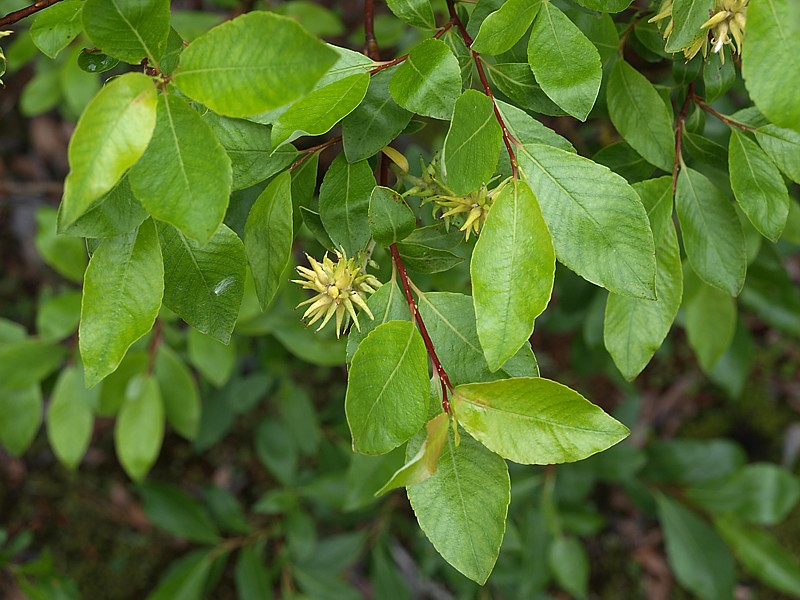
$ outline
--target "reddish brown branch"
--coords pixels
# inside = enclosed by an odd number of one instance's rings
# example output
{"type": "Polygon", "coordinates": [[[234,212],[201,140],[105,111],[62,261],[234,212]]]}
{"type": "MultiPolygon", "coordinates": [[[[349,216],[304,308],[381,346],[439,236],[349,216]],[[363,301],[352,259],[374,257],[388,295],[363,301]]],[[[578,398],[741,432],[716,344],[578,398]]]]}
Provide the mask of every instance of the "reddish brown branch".
{"type": "Polygon", "coordinates": [[[694,84],[690,83],[687,94],[676,122],[675,131],[675,155],[672,176],[672,192],[674,197],[676,189],[679,170],[682,159],[682,142],[684,122],[687,114],[689,105],[694,95],[694,84]]]}
{"type": "Polygon", "coordinates": [[[163,323],[158,319],[156,319],[153,329],[153,336],[150,343],[148,351],[149,355],[148,368],[148,375],[153,372],[158,351],[163,339],[163,323]]]}
{"type": "Polygon", "coordinates": [[[296,169],[315,153],[323,150],[342,141],[342,136],[337,136],[322,143],[301,151],[305,153],[288,168],[290,172],[296,169]]]}
{"type": "Polygon", "coordinates": [[[10,25],[15,23],[60,1],[62,0],[41,0],[31,5],[8,14],[0,19],[0,27],[10,25]]]}
{"type": "Polygon", "coordinates": [[[744,131],[752,132],[756,130],[754,128],[736,121],[720,113],[706,103],[704,99],[699,96],[692,91],[689,98],[694,101],[698,106],[724,123],[730,126],[738,128],[744,131]]]}
{"type": "MultiPolygon", "coordinates": [[[[501,128],[502,132],[503,141],[508,153],[514,179],[518,179],[518,164],[516,155],[512,144],[517,144],[519,143],[513,136],[508,129],[500,112],[493,94],[479,53],[470,49],[472,55],[482,84],[486,95],[491,99],[495,116],[497,121],[501,128]]],[[[460,31],[465,43],[469,48],[472,45],[473,41],[464,24],[458,16],[456,12],[453,0],[447,0],[448,9],[451,19],[460,31]]]]}
{"type": "MultiPolygon", "coordinates": [[[[405,61],[408,58],[409,54],[405,54],[397,58],[382,63],[370,71],[371,76],[376,74],[383,70],[390,68],[405,61]]],[[[438,39],[455,24],[452,19],[442,27],[437,32],[433,37],[434,39],[438,39]]]]}
{"type": "Polygon", "coordinates": [[[380,54],[374,30],[374,14],[375,16],[374,0],[365,0],[364,11],[365,45],[364,54],[375,61],[380,61],[380,54]]]}
{"type": "Polygon", "coordinates": [[[394,262],[396,266],[407,302],[413,319],[416,323],[424,342],[427,351],[434,369],[439,377],[442,391],[442,408],[446,413],[451,414],[451,409],[448,397],[448,390],[452,391],[453,387],[437,355],[433,344],[417,306],[411,291],[409,279],[405,267],[395,243],[389,247],[394,262]]]}

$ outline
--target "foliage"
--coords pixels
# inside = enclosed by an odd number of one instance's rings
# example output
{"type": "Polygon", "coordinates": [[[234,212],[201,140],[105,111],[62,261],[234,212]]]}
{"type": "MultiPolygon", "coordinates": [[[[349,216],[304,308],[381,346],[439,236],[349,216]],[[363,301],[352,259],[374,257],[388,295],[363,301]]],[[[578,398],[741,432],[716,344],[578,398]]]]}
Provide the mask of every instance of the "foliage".
{"type": "MultiPolygon", "coordinates": [[[[115,451],[152,524],[197,546],[169,566],[149,598],[209,597],[231,561],[238,598],[266,598],[280,585],[283,598],[360,598],[340,576],[370,542],[376,597],[409,597],[386,545],[352,530],[319,540],[305,502],[343,513],[370,507],[379,495],[404,486],[421,530],[444,560],[468,578],[505,596],[541,597],[550,581],[575,597],[588,598],[591,561],[579,537],[593,535],[606,523],[586,502],[597,480],[619,486],[632,507],[660,523],[668,562],[680,586],[706,600],[733,598],[737,562],[765,586],[800,596],[800,565],[765,528],[785,520],[800,496],[800,483],[788,468],[745,463],[738,446],[726,441],[649,440],[628,400],[611,415],[609,399],[569,388],[536,360],[529,340],[542,321],[555,331],[574,301],[588,342],[582,360],[602,362],[604,345],[626,390],[680,324],[703,372],[736,397],[749,368],[744,310],[791,336],[800,334],[800,295],[784,265],[800,244],[800,98],[800,8],[788,0],[667,0],[641,5],[619,0],[480,0],[476,3],[389,0],[385,15],[364,2],[365,54],[319,39],[343,32],[337,12],[297,0],[271,9],[244,2],[239,15],[217,24],[216,13],[185,13],[164,0],[66,0],[31,8],[32,21],[6,49],[12,71],[31,58],[37,72],[22,94],[20,111],[30,117],[56,108],[78,120],[68,148],[69,169],[59,210],[40,209],[36,245],[45,260],[66,279],[84,284],[42,299],[34,335],[9,319],[0,321],[0,441],[10,455],[21,456],[34,441],[43,415],[51,451],[69,471],[82,464],[98,417],[113,417],[115,451]],[[250,414],[268,393],[277,407],[255,428],[255,454],[277,484],[248,507],[223,486],[205,486],[199,496],[148,478],[170,428],[200,452],[221,442],[238,414],[250,414]],[[281,369],[293,357],[321,367],[347,365],[347,385],[335,408],[317,406],[281,369]],[[333,466],[305,473],[299,465],[316,453],[333,466]],[[336,448],[345,420],[354,455],[336,448]],[[537,490],[536,507],[515,507],[519,497],[537,490]],[[393,60],[381,60],[378,42],[401,51],[393,60]],[[296,304],[319,333],[302,328],[296,304]],[[520,465],[576,464],[538,471],[520,465]],[[324,434],[318,411],[337,434],[324,434]]],[[[75,597],[78,592],[49,566],[16,560],[26,545],[15,537],[0,556],[19,582],[43,597],[75,597]]],[[[451,586],[471,598],[472,585],[450,573],[451,586]]]]}

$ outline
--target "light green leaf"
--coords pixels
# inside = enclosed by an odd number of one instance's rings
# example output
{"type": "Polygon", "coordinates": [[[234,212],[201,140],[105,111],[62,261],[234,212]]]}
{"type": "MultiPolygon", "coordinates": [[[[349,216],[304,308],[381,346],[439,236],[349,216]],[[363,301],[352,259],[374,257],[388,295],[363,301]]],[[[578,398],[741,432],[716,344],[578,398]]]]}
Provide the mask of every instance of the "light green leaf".
{"type": "Polygon", "coordinates": [[[551,464],[577,461],[607,449],[628,436],[630,430],[570,388],[551,380],[535,377],[522,377],[491,382],[459,385],[453,392],[452,404],[459,423],[474,437],[494,452],[510,460],[524,464],[551,464]]]}
{"type": "Polygon", "coordinates": [[[587,159],[554,147],[538,144],[525,144],[516,151],[521,170],[536,195],[552,238],[559,261],[590,282],[622,295],[651,299],[655,298],[655,255],[653,237],[645,210],[638,196],[622,177],[587,159]]]}
{"type": "Polygon", "coordinates": [[[658,493],[657,497],[658,513],[664,535],[668,561],[674,574],[680,584],[703,600],[720,600],[726,598],[732,598],[735,581],[735,567],[733,558],[725,544],[708,524],[694,513],[676,501],[658,493]]]}
{"type": "Polygon", "coordinates": [[[373,191],[369,202],[368,218],[371,233],[376,242],[384,246],[388,246],[407,237],[416,228],[416,219],[413,212],[405,203],[402,197],[392,189],[380,186],[376,186],[373,191]]]}
{"type": "Polygon", "coordinates": [[[290,142],[304,135],[317,136],[326,133],[337,123],[353,111],[362,101],[367,91],[370,81],[369,75],[365,73],[348,76],[314,91],[300,99],[278,118],[272,130],[272,145],[277,148],[286,142],[290,142]]]}
{"type": "Polygon", "coordinates": [[[528,60],[536,80],[546,94],[558,105],[568,113],[581,121],[585,121],[597,98],[602,77],[602,67],[599,53],[593,43],[588,40],[578,27],[553,4],[549,1],[543,3],[538,16],[534,23],[528,47],[528,60]]]}
{"type": "Polygon", "coordinates": [[[748,5],[747,18],[747,41],[742,58],[742,74],[751,97],[764,115],[776,125],[800,132],[800,99],[795,92],[800,86],[800,4],[791,0],[754,0],[748,5]]]}
{"type": "Polygon", "coordinates": [[[477,190],[483,183],[488,183],[494,174],[502,142],[502,131],[496,119],[492,100],[483,93],[471,89],[466,91],[458,98],[449,130],[445,139],[442,155],[442,172],[450,189],[457,194],[465,195],[477,190]]]}
{"type": "Polygon", "coordinates": [[[0,442],[6,450],[13,456],[20,456],[26,451],[33,441],[39,429],[42,417],[43,402],[39,384],[35,383],[28,386],[15,389],[0,389],[0,442]]]}
{"type": "Polygon", "coordinates": [[[734,128],[731,132],[729,147],[729,164],[730,182],[735,198],[750,221],[764,236],[774,242],[780,238],[788,217],[790,199],[782,175],[774,163],[756,143],[734,128]]]}
{"type": "Polygon", "coordinates": [[[361,343],[353,358],[348,376],[345,410],[353,441],[353,450],[365,454],[384,454],[411,438],[425,424],[429,394],[428,360],[424,342],[412,323],[405,321],[391,321],[376,328],[361,343]]]}
{"type": "Polygon", "coordinates": [[[72,471],[76,468],[87,450],[91,437],[94,421],[93,410],[97,403],[97,388],[88,391],[85,386],[82,370],[73,365],[66,368],[60,373],[52,393],[46,417],[47,433],[51,448],[59,461],[72,471]]]}
{"type": "Polygon", "coordinates": [[[618,60],[612,69],[607,89],[608,110],[612,123],[626,141],[650,163],[667,172],[671,172],[675,158],[675,141],[671,115],[659,94],[648,80],[624,60],[618,60]]]}
{"type": "Polygon", "coordinates": [[[415,456],[406,462],[400,469],[396,471],[385,485],[374,494],[380,496],[394,489],[422,482],[430,477],[436,472],[438,463],[446,442],[449,436],[450,416],[445,413],[441,413],[426,424],[426,437],[415,456]]]}
{"type": "Polygon", "coordinates": [[[632,0],[577,0],[578,4],[583,6],[592,10],[600,11],[608,13],[616,13],[625,10],[632,2],[632,0]]]}
{"type": "Polygon", "coordinates": [[[374,317],[374,320],[362,319],[360,331],[352,326],[349,333],[347,343],[347,362],[350,362],[360,342],[372,331],[380,325],[393,320],[410,320],[411,318],[408,305],[399,287],[395,281],[391,280],[384,284],[373,294],[367,299],[367,304],[374,317]]]}
{"type": "Polygon", "coordinates": [[[481,24],[478,35],[474,39],[471,49],[482,54],[496,55],[510,50],[522,37],[527,31],[539,11],[543,0],[507,0],[498,9],[487,16],[481,24]]]}
{"type": "Polygon", "coordinates": [[[685,313],[685,324],[689,345],[693,350],[703,371],[710,373],[724,353],[728,350],[735,334],[737,315],[736,301],[726,292],[714,287],[707,285],[696,277],[692,271],[685,274],[686,291],[683,302],[685,313]]]}
{"type": "Polygon", "coordinates": [[[199,430],[201,408],[198,388],[194,378],[184,362],[174,351],[164,344],[160,344],[154,365],[154,373],[159,386],[161,397],[164,405],[166,420],[177,433],[189,440],[194,440],[199,430]]]}
{"type": "Polygon", "coordinates": [[[575,149],[569,141],[519,108],[496,99],[496,105],[508,130],[517,141],[523,144],[543,144],[555,147],[572,153],[576,153],[575,149]]]}
{"type": "Polygon", "coordinates": [[[89,104],[79,120],[69,145],[68,158],[71,169],[65,181],[61,213],[61,227],[68,227],[95,205],[96,201],[112,190],[125,172],[139,160],[149,143],[156,124],[156,89],[149,77],[138,73],[128,73],[113,80],[101,90],[89,104]]]}
{"type": "Polygon", "coordinates": [[[334,245],[343,247],[348,256],[353,256],[367,245],[370,238],[370,232],[367,218],[370,198],[376,183],[372,169],[366,161],[348,163],[344,154],[339,154],[324,175],[319,194],[319,211],[322,222],[334,245]]]}
{"type": "Polygon", "coordinates": [[[41,12],[30,27],[30,35],[33,42],[44,54],[53,59],[77,37],[83,29],[83,25],[81,21],[81,10],[84,4],[79,0],[68,0],[54,5],[41,12]]]}
{"type": "Polygon", "coordinates": [[[337,53],[306,32],[301,26],[291,19],[263,11],[254,11],[222,24],[193,41],[182,53],[180,63],[173,76],[175,83],[184,93],[220,114],[236,117],[253,115],[286,105],[311,90],[315,84],[336,61],[337,53]]]}
{"type": "Polygon", "coordinates": [[[412,49],[408,57],[395,72],[389,85],[389,91],[398,105],[414,113],[439,119],[449,120],[452,116],[456,101],[461,93],[462,83],[459,64],[447,44],[437,39],[427,39],[412,49]]]}
{"type": "Polygon", "coordinates": [[[291,250],[293,238],[292,223],[291,179],[290,172],[286,171],[275,178],[257,199],[250,212],[245,227],[245,248],[255,282],[258,298],[263,311],[270,304],[282,282],[282,276],[291,257],[291,250]]]}
{"type": "Polygon", "coordinates": [[[382,71],[372,77],[366,96],[360,105],[342,121],[342,131],[344,152],[349,162],[354,163],[373,156],[398,136],[407,126],[413,115],[395,102],[389,90],[389,85],[396,68],[382,71]]]}
{"type": "Polygon", "coordinates": [[[738,295],[743,286],[746,270],[746,249],[740,221],[729,199],[702,174],[689,168],[682,168],[678,177],[675,201],[684,245],[690,264],[699,277],[709,284],[727,292],[731,296],[738,295]]]}
{"type": "Polygon", "coordinates": [[[49,299],[39,305],[36,315],[36,329],[42,340],[49,341],[58,341],[62,340],[75,332],[80,321],[81,303],[81,293],[77,291],[70,291],[49,299]]]}
{"type": "Polygon", "coordinates": [[[470,269],[478,335],[489,369],[495,372],[526,343],[533,331],[534,321],[545,309],[552,293],[555,274],[555,253],[550,235],[541,213],[537,199],[526,182],[515,180],[505,186],[495,199],[472,255],[470,269]]]}
{"type": "Polygon", "coordinates": [[[243,244],[236,234],[223,224],[203,247],[188,239],[177,229],[164,223],[158,223],[157,227],[164,260],[165,278],[163,303],[190,325],[200,331],[227,343],[234,328],[243,296],[246,267],[246,258],[243,244]]]}
{"type": "Polygon", "coordinates": [[[104,380],[100,390],[100,395],[96,412],[98,416],[113,416],[117,414],[125,398],[125,391],[129,382],[134,376],[145,373],[150,365],[150,357],[147,351],[135,350],[127,353],[117,369],[104,380]]]}
{"type": "Polygon", "coordinates": [[[60,274],[69,279],[76,282],[81,282],[88,262],[85,243],[81,239],[57,234],[57,212],[55,208],[43,205],[36,212],[37,229],[35,239],[36,248],[42,258],[60,274]]]}
{"type": "Polygon", "coordinates": [[[625,379],[632,380],[641,372],[664,341],[671,327],[680,306],[683,292],[683,274],[678,239],[672,219],[672,181],[670,176],[638,183],[633,186],[646,208],[656,243],[656,300],[638,299],[609,293],[604,319],[604,344],[625,379]]]}
{"type": "Polygon", "coordinates": [[[157,65],[165,48],[170,29],[170,0],[86,0],[82,13],[83,26],[89,38],[105,54],[131,64],[138,64],[145,58],[153,65],[157,65]]]}
{"type": "Polygon", "coordinates": [[[66,354],[66,349],[55,342],[41,340],[33,338],[28,338],[0,345],[0,390],[28,388],[33,384],[42,380],[59,367],[66,354]]]}
{"type": "Polygon", "coordinates": [[[290,145],[286,145],[279,149],[274,149],[271,140],[271,127],[247,120],[224,117],[209,111],[202,117],[211,127],[212,131],[227,153],[232,165],[232,190],[245,189],[269,178],[290,166],[297,157],[297,151],[290,145]]]}
{"type": "Polygon", "coordinates": [[[577,539],[573,537],[560,536],[553,540],[548,549],[547,561],[556,581],[560,587],[576,598],[583,600],[587,597],[587,590],[589,575],[589,560],[583,544],[577,539]]]}
{"type": "Polygon", "coordinates": [[[433,10],[429,0],[387,0],[387,4],[392,13],[404,22],[413,26],[428,29],[434,29],[436,25],[433,10]]]}
{"type": "MultiPolygon", "coordinates": [[[[510,481],[506,462],[466,434],[462,434],[460,444],[456,445],[451,434],[444,446],[436,473],[421,483],[410,485],[407,489],[408,496],[421,528],[441,556],[463,574],[482,585],[486,582],[496,562],[504,534],[510,495],[510,481]]],[[[421,435],[408,445],[407,458],[414,457],[423,441],[421,435]]]]}
{"type": "Polygon", "coordinates": [[[229,380],[236,364],[236,352],[233,340],[227,345],[192,328],[189,332],[188,339],[188,352],[189,360],[212,385],[219,388],[229,380]]]}
{"type": "Polygon", "coordinates": [[[116,452],[121,465],[130,478],[137,482],[143,480],[158,457],[164,434],[164,407],[156,379],[150,375],[135,375],[128,383],[125,394],[125,398],[116,421],[114,436],[116,452]]]}
{"type": "Polygon", "coordinates": [[[140,225],[149,216],[133,194],[127,177],[123,177],[113,189],[98,200],[95,206],[67,227],[64,223],[64,202],[60,206],[58,214],[58,229],[59,233],[80,237],[93,238],[100,238],[113,237],[131,231],[140,225]]]}
{"type": "Polygon", "coordinates": [[[152,328],[160,307],[164,288],[164,268],[156,229],[152,221],[146,221],[136,231],[104,240],[93,254],[85,275],[79,341],[81,356],[85,366],[86,385],[90,388],[116,369],[130,346],[152,328]]]}
{"type": "Polygon", "coordinates": [[[800,184],[800,133],[789,129],[781,128],[771,124],[767,124],[755,130],[756,139],[763,149],[786,176],[800,184]]]}
{"type": "Polygon", "coordinates": [[[714,0],[675,0],[672,10],[672,16],[674,23],[674,29],[667,40],[665,50],[670,53],[679,51],[690,45],[697,38],[705,33],[701,28],[702,24],[709,18],[709,13],[714,11],[714,0]]]}
{"type": "Polygon", "coordinates": [[[176,227],[189,238],[203,244],[214,234],[224,218],[231,189],[232,173],[230,160],[208,124],[181,98],[175,94],[161,94],[158,100],[156,127],[147,150],[131,171],[129,178],[136,197],[151,215],[176,227]]]}
{"type": "Polygon", "coordinates": [[[473,301],[469,296],[453,293],[440,292],[420,295],[418,306],[440,360],[453,385],[478,381],[493,381],[509,377],[530,376],[539,376],[538,366],[529,345],[524,345],[516,355],[506,362],[502,369],[492,372],[489,368],[478,338],[473,301]]]}
{"type": "Polygon", "coordinates": [[[714,517],[715,526],[746,570],[768,586],[792,596],[800,596],[800,566],[796,556],[783,548],[773,536],[759,529],[743,525],[733,518],[724,516],[714,517]]]}

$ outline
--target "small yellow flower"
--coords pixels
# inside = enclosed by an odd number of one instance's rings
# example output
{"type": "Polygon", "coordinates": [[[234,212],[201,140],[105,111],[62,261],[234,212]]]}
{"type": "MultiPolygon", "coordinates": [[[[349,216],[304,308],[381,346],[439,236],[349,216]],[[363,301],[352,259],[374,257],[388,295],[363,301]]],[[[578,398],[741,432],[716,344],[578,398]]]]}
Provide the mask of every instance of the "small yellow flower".
{"type": "MultiPolygon", "coordinates": [[[[720,53],[724,45],[729,45],[733,54],[742,52],[744,30],[746,25],[746,13],[749,0],[716,0],[715,11],[707,21],[700,28],[710,30],[712,38],[711,42],[714,53],[720,53]]],[[[724,52],[720,58],[724,65],[724,52]]]]}
{"type": "Polygon", "coordinates": [[[348,258],[344,252],[336,251],[337,263],[333,262],[326,253],[320,263],[306,253],[311,269],[301,266],[296,267],[297,273],[305,279],[291,280],[306,289],[314,291],[317,295],[301,303],[297,307],[309,305],[302,318],[308,320],[308,327],[322,318],[322,322],[315,331],[319,331],[336,315],[336,332],[337,338],[345,331],[351,318],[360,332],[360,327],[356,309],[363,310],[372,321],[374,318],[366,302],[368,294],[374,293],[382,284],[373,276],[361,271],[363,267],[357,264],[354,258],[348,258]]]}

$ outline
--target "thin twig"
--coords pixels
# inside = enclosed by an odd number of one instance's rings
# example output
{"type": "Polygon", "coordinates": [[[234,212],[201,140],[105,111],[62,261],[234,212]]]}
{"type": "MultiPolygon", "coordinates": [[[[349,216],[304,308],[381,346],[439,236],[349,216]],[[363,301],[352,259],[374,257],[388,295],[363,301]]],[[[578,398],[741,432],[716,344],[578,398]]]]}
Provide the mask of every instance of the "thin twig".
{"type": "MultiPolygon", "coordinates": [[[[501,128],[503,140],[509,155],[512,171],[512,175],[514,179],[518,179],[518,163],[512,144],[519,145],[519,143],[513,136],[508,129],[498,107],[487,78],[480,54],[476,51],[469,49],[472,55],[482,84],[486,95],[491,99],[495,116],[497,121],[501,128]]],[[[453,0],[447,0],[448,9],[451,19],[455,24],[459,30],[465,43],[469,47],[472,45],[473,41],[464,24],[458,16],[455,9],[455,5],[453,0]]]]}
{"type": "Polygon", "coordinates": [[[153,329],[153,336],[150,343],[148,351],[149,355],[148,368],[147,373],[151,374],[154,370],[156,358],[158,351],[163,339],[163,326],[162,321],[156,318],[153,329]]]}
{"type": "Polygon", "coordinates": [[[305,153],[289,167],[289,172],[293,171],[301,165],[315,153],[323,150],[342,141],[342,136],[337,136],[317,145],[301,151],[305,153]]]}
{"type": "Polygon", "coordinates": [[[724,123],[730,126],[738,128],[744,131],[751,132],[755,131],[755,128],[736,121],[720,113],[707,104],[704,99],[699,96],[692,91],[690,97],[698,106],[724,123]]]}
{"type": "Polygon", "coordinates": [[[8,14],[0,19],[0,27],[10,25],[15,23],[60,1],[62,0],[41,0],[21,9],[8,14]]]}
{"type": "Polygon", "coordinates": [[[675,131],[676,140],[675,145],[675,154],[672,177],[672,192],[674,197],[676,189],[679,170],[682,159],[682,142],[684,122],[688,111],[689,104],[694,94],[694,84],[690,83],[687,94],[676,122],[675,131]]]}
{"type": "Polygon", "coordinates": [[[374,30],[374,0],[365,0],[364,11],[365,45],[364,53],[370,58],[375,61],[380,61],[380,54],[374,30]]]}
{"type": "MultiPolygon", "coordinates": [[[[371,76],[376,74],[383,70],[393,67],[405,61],[409,56],[409,54],[405,54],[397,58],[383,62],[369,72],[371,76]]],[[[452,19],[436,32],[432,39],[438,39],[456,23],[452,19]]]]}

